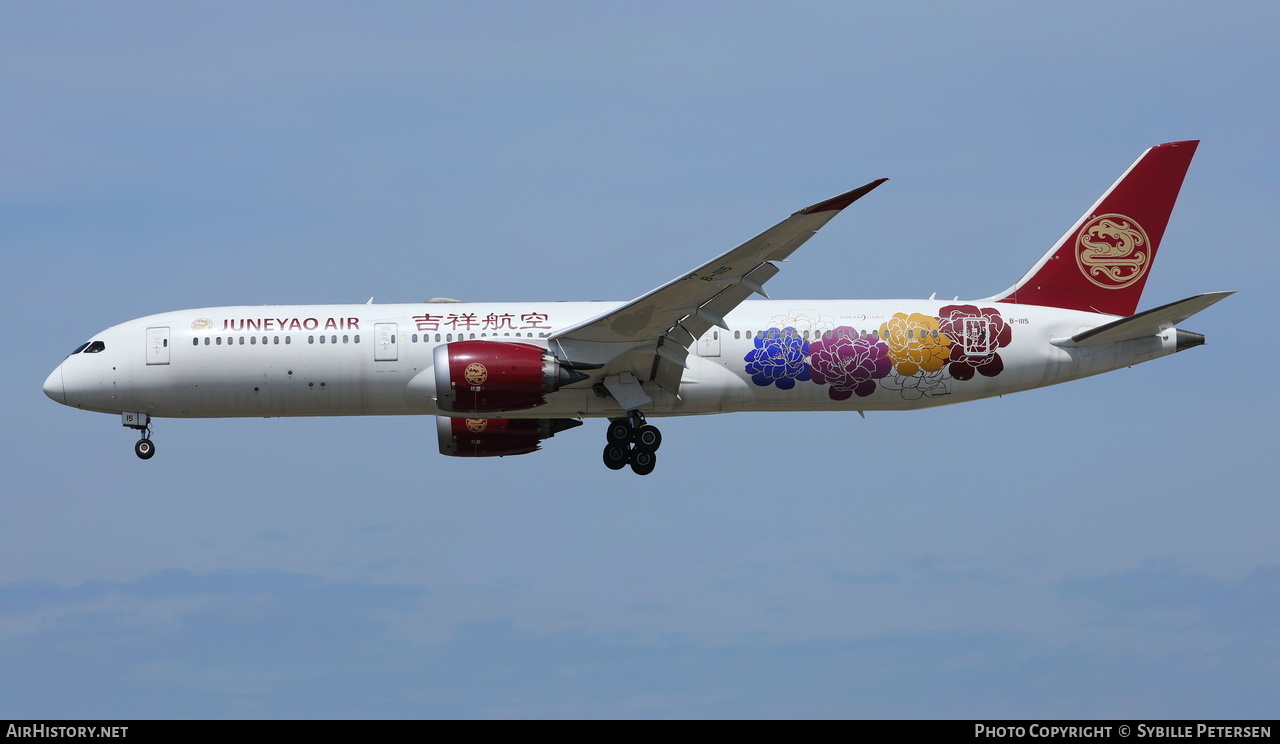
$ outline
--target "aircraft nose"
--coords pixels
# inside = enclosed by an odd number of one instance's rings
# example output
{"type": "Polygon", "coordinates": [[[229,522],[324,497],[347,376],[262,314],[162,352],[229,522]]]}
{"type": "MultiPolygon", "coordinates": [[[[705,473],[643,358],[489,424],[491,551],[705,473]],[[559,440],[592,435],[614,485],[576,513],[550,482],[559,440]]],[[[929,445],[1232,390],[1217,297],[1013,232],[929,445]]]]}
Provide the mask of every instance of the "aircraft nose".
{"type": "Polygon", "coordinates": [[[60,404],[66,404],[62,367],[60,364],[47,378],[43,385],[43,391],[49,398],[60,404]]]}

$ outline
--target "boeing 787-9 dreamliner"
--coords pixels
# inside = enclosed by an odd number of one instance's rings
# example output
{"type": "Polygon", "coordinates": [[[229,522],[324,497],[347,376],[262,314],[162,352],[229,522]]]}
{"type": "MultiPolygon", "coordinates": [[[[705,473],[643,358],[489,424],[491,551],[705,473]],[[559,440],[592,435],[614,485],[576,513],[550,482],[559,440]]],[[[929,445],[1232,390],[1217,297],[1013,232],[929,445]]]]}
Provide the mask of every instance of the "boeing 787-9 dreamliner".
{"type": "Polygon", "coordinates": [[[435,416],[440,453],[461,457],[505,456],[535,452],[542,441],[593,417],[607,420],[604,464],[644,475],[653,471],[662,436],[651,421],[664,417],[742,411],[871,411],[915,409],[1004,395],[1107,372],[1199,346],[1205,337],[1175,326],[1232,293],[1208,292],[1137,313],[1138,303],[1198,141],[1180,141],[1150,147],[1022,278],[1005,292],[979,300],[769,300],[764,288],[785,260],[842,210],[883,184],[883,178],[796,212],[759,235],[630,302],[465,302],[441,299],[415,304],[214,307],[161,313],[109,327],[75,349],[44,381],[47,396],[70,407],[121,415],[124,426],[142,432],[134,451],[143,460],[154,456],[151,424],[155,418],[326,416],[415,414],[435,416]]]}

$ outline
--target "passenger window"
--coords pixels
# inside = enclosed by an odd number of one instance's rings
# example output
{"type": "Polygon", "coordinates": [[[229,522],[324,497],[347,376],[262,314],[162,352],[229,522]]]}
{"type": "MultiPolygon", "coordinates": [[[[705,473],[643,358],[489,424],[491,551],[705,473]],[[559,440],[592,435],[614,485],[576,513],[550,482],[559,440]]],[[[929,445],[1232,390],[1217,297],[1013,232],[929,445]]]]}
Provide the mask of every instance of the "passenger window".
{"type": "Polygon", "coordinates": [[[257,337],[250,337],[250,341],[251,345],[256,345],[257,341],[257,337]]]}
{"type": "Polygon", "coordinates": [[[353,338],[353,342],[357,344],[360,343],[360,338],[359,334],[355,334],[353,338]]]}
{"type": "MultiPolygon", "coordinates": [[[[349,343],[349,336],[347,335],[343,335],[343,343],[345,344],[349,343]]],[[[415,336],[415,341],[416,339],[416,334],[415,336]]]]}
{"type": "MultiPolygon", "coordinates": [[[[331,343],[337,344],[337,336],[336,334],[331,336],[331,343]]],[[[394,335],[392,338],[392,343],[394,343],[394,335]]]]}
{"type": "Polygon", "coordinates": [[[291,337],[287,336],[284,339],[284,343],[287,344],[291,344],[291,337]]]}
{"type": "Polygon", "coordinates": [[[217,345],[222,345],[222,337],[218,336],[215,341],[217,345]]]}
{"type": "Polygon", "coordinates": [[[204,345],[210,345],[211,341],[210,337],[205,336],[204,341],[204,345]]]}
{"type": "Polygon", "coordinates": [[[326,343],[326,337],[322,335],[320,336],[319,337],[319,342],[322,344],[326,343]]]}
{"type": "Polygon", "coordinates": [[[198,346],[199,344],[199,338],[195,337],[193,337],[193,346],[198,346]]]}

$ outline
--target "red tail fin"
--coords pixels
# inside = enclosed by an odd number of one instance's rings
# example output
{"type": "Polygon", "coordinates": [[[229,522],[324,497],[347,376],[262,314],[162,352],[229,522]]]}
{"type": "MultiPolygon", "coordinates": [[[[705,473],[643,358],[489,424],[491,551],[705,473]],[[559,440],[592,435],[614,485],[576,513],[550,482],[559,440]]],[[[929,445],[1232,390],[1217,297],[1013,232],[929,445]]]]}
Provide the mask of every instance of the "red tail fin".
{"type": "Polygon", "coordinates": [[[1147,150],[1014,287],[997,297],[996,301],[1049,306],[1126,316],[1134,314],[1185,175],[1199,141],[1183,141],[1157,145],[1147,150]]]}

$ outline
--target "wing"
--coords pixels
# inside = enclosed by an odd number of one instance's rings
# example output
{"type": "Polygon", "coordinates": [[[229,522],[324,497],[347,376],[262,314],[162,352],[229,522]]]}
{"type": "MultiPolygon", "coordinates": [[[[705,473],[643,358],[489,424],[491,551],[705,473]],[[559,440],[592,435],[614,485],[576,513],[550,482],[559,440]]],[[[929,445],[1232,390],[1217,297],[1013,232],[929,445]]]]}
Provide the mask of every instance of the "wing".
{"type": "Polygon", "coordinates": [[[626,304],[604,314],[555,333],[550,337],[551,346],[568,365],[591,371],[592,378],[601,379],[623,408],[637,408],[650,400],[639,384],[651,380],[672,395],[678,395],[680,380],[690,346],[714,325],[728,329],[723,317],[754,293],[767,297],[762,286],[780,270],[771,262],[784,260],[843,209],[888,179],[881,179],[793,213],[790,217],[728,252],[626,304]]]}

